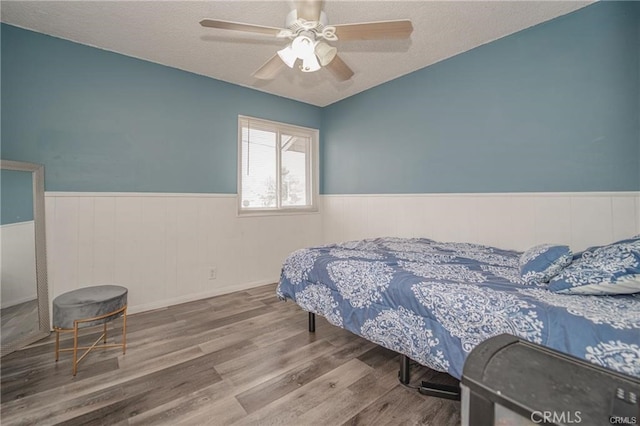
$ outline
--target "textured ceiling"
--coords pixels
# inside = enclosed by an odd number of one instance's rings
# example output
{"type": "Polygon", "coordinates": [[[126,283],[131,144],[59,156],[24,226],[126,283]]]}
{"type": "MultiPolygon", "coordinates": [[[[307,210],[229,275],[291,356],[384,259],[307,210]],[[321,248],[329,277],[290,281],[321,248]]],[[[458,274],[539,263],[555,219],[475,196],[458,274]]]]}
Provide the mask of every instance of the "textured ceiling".
{"type": "Polygon", "coordinates": [[[65,39],[188,71],[319,106],[324,106],[470,49],[585,6],[591,2],[565,1],[361,1],[326,0],[324,7],[330,23],[336,24],[410,18],[415,28],[410,40],[395,40],[336,42],[341,57],[357,73],[350,81],[337,82],[327,70],[307,74],[286,67],[276,79],[269,81],[258,81],[250,75],[278,50],[286,42],[265,36],[203,28],[198,23],[203,17],[280,27],[292,5],[287,1],[94,1],[5,1],[1,2],[1,18],[3,22],[65,39]]]}

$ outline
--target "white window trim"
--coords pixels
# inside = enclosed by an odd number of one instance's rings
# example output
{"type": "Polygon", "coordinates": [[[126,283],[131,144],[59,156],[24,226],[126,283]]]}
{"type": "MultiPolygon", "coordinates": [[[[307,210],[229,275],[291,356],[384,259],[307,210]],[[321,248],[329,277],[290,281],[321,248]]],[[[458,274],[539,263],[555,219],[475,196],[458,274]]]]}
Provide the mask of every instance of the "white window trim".
{"type": "MultiPolygon", "coordinates": [[[[249,217],[262,216],[281,215],[314,214],[319,212],[318,204],[319,198],[319,130],[305,127],[242,115],[238,115],[237,136],[237,217],[249,217]],[[311,199],[311,206],[278,208],[251,208],[247,209],[242,207],[242,120],[248,120],[258,125],[263,124],[270,129],[275,126],[280,131],[307,135],[311,134],[310,172],[307,168],[308,177],[311,181],[309,187],[311,199]]],[[[279,172],[276,175],[277,181],[275,186],[279,188],[281,176],[279,172]]],[[[276,155],[278,164],[280,160],[280,155],[276,155]]],[[[275,167],[280,170],[279,164],[275,167]]]]}

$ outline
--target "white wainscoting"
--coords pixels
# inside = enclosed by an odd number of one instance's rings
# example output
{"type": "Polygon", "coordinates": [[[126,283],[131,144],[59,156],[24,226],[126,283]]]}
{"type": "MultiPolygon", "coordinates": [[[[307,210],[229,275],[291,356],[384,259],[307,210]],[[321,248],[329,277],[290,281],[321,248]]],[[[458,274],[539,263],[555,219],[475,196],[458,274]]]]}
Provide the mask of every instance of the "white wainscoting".
{"type": "Polygon", "coordinates": [[[1,277],[0,307],[4,308],[26,302],[37,298],[36,270],[35,265],[35,229],[33,220],[0,226],[1,259],[0,273],[1,277]]]}
{"type": "Polygon", "coordinates": [[[236,195],[197,194],[77,193],[47,192],[45,197],[49,288],[50,299],[70,290],[86,286],[113,283],[128,287],[130,312],[139,312],[278,281],[282,261],[292,250],[322,243],[322,219],[319,213],[281,216],[236,217],[236,195]],[[208,279],[210,267],[217,267],[217,279],[208,279]]]}
{"type": "Polygon", "coordinates": [[[279,216],[236,217],[236,195],[196,194],[75,193],[47,192],[45,198],[50,299],[67,291],[85,286],[114,283],[128,287],[130,312],[138,312],[239,290],[277,281],[282,262],[289,253],[299,248],[331,242],[382,236],[425,237],[446,241],[466,241],[522,250],[538,243],[553,242],[569,244],[576,250],[640,233],[640,193],[435,194],[399,195],[328,195],[320,197],[321,213],[279,216]],[[209,267],[217,267],[217,279],[208,280],[209,267]]]}
{"type": "Polygon", "coordinates": [[[599,193],[526,193],[484,194],[426,194],[402,195],[323,195],[323,235],[326,243],[339,241],[386,236],[411,237],[425,237],[441,241],[472,242],[523,251],[536,244],[548,242],[567,244],[577,251],[593,245],[604,244],[640,233],[640,192],[603,192],[599,193]]]}

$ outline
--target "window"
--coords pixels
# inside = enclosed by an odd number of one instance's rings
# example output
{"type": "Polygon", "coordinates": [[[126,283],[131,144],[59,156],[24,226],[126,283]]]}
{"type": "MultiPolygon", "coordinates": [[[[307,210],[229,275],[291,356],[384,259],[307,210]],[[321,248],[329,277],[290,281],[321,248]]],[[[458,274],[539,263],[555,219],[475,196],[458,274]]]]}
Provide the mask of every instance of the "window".
{"type": "Polygon", "coordinates": [[[238,125],[239,152],[238,177],[238,210],[240,214],[272,212],[291,212],[316,211],[317,187],[317,150],[318,130],[300,127],[243,116],[239,116],[238,125]]]}

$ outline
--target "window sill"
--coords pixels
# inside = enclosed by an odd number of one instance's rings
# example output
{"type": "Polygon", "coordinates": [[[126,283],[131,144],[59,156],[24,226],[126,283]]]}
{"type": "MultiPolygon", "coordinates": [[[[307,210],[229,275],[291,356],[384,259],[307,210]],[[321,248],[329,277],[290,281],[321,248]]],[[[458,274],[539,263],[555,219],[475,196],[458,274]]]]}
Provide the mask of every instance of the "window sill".
{"type": "Polygon", "coordinates": [[[237,211],[237,217],[242,218],[253,217],[276,216],[306,215],[312,215],[320,213],[318,208],[313,208],[311,209],[286,209],[270,210],[266,209],[262,210],[251,210],[237,211]]]}

